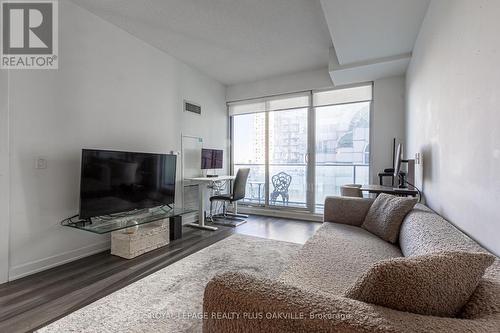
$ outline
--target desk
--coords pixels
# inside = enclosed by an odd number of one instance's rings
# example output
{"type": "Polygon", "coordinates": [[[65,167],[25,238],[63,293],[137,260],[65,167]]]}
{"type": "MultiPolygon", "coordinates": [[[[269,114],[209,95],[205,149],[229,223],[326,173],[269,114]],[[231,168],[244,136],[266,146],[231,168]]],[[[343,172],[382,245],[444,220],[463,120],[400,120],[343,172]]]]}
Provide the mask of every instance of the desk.
{"type": "Polygon", "coordinates": [[[216,177],[200,177],[190,178],[184,179],[191,182],[198,183],[199,200],[198,217],[198,223],[191,223],[185,224],[188,226],[194,227],[202,229],[214,231],[217,230],[217,227],[205,225],[205,198],[207,194],[208,187],[218,182],[231,181],[235,179],[235,176],[220,176],[216,177]]]}
{"type": "Polygon", "coordinates": [[[395,195],[404,195],[416,197],[419,194],[417,190],[414,190],[407,188],[396,189],[391,186],[375,185],[361,185],[363,186],[359,189],[362,191],[379,194],[381,193],[385,193],[395,195]]]}

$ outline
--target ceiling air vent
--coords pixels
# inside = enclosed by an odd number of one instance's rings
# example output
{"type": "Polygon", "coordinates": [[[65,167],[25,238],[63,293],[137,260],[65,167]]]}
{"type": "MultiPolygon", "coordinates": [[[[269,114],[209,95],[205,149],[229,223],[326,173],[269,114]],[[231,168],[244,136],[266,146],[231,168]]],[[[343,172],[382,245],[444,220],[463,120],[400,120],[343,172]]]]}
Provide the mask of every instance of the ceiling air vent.
{"type": "Polygon", "coordinates": [[[201,106],[193,103],[192,102],[184,101],[184,111],[192,112],[197,114],[201,114],[201,106]]]}

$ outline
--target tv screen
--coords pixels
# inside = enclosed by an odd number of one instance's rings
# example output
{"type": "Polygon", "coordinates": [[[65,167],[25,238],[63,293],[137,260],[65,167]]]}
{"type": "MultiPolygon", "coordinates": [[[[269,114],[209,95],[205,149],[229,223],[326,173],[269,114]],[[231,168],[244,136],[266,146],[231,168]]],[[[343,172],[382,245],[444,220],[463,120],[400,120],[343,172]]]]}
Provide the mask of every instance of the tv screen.
{"type": "Polygon", "coordinates": [[[176,155],[129,152],[82,149],[80,193],[80,219],[86,219],[92,217],[170,204],[174,203],[176,170],[176,155]]]}
{"type": "Polygon", "coordinates": [[[223,167],[223,150],[207,149],[202,149],[201,168],[202,169],[222,169],[223,167]]]}

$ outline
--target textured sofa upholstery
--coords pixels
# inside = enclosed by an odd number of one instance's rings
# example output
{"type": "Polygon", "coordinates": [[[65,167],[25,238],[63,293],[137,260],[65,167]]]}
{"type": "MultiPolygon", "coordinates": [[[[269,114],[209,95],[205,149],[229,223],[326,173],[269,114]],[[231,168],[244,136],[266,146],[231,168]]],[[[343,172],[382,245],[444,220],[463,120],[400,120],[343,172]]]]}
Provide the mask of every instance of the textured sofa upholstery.
{"type": "Polygon", "coordinates": [[[209,282],[205,290],[204,310],[207,315],[203,327],[203,332],[500,332],[500,263],[498,259],[488,270],[476,291],[462,311],[460,318],[435,317],[403,312],[354,300],[344,296],[346,289],[372,264],[383,259],[424,254],[442,250],[454,250],[487,251],[442,218],[423,205],[417,205],[406,217],[401,228],[399,246],[388,243],[359,227],[372,202],[371,199],[330,197],[326,199],[324,224],[307,242],[280,276],[272,280],[236,272],[230,272],[217,276],[209,282]]]}

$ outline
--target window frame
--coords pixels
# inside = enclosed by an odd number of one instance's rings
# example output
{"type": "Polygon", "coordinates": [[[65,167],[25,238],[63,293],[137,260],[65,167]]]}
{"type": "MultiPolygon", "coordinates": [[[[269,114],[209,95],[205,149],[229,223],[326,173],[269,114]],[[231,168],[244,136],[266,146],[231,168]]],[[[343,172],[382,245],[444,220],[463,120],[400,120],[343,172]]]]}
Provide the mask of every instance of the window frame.
{"type": "MultiPolygon", "coordinates": [[[[363,82],[363,83],[320,89],[314,89],[284,94],[280,94],[256,98],[245,99],[234,101],[229,101],[226,103],[229,120],[230,162],[229,170],[231,174],[235,174],[234,163],[234,117],[243,114],[249,114],[262,112],[266,112],[265,121],[265,160],[264,205],[259,206],[249,205],[250,210],[256,212],[267,209],[288,211],[307,212],[315,215],[320,213],[317,210],[315,199],[316,193],[316,107],[352,104],[363,102],[369,102],[369,138],[368,151],[369,155],[368,168],[369,183],[372,179],[372,174],[373,156],[372,152],[373,146],[373,119],[374,97],[374,87],[373,82],[363,82]],[[306,180],[307,184],[306,193],[306,208],[273,206],[269,205],[269,193],[270,189],[269,172],[269,112],[284,110],[290,110],[304,108],[304,106],[293,108],[273,110],[269,110],[262,111],[231,114],[230,109],[230,105],[247,104],[258,101],[265,101],[279,99],[282,97],[306,95],[307,93],[309,100],[308,107],[307,142],[307,151],[306,180]],[[371,98],[341,103],[324,104],[316,106],[314,104],[314,93],[361,87],[363,86],[369,86],[371,90],[371,98]]],[[[364,150],[362,154],[367,154],[364,150]]]]}

